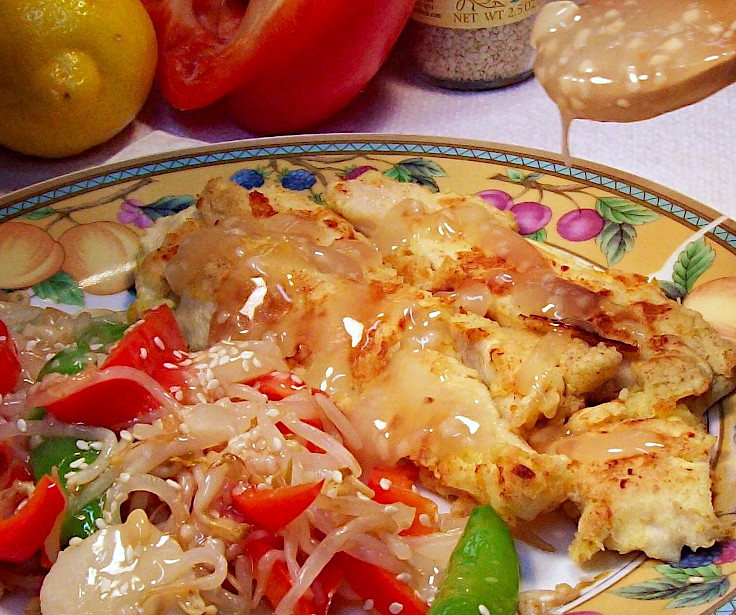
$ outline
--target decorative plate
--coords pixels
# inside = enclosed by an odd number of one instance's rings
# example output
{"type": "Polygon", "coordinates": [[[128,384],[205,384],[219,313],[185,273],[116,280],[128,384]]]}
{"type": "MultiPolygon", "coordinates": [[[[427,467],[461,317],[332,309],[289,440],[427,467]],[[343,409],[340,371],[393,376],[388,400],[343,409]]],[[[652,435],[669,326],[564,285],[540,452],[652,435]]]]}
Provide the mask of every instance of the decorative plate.
{"type": "MultiPolygon", "coordinates": [[[[142,232],[156,220],[190,206],[209,177],[223,176],[251,189],[272,181],[321,203],[324,186],[334,176],[351,178],[373,168],[400,181],[419,183],[431,189],[478,193],[499,208],[512,210],[524,236],[579,255],[593,266],[614,267],[656,278],[666,295],[702,311],[725,335],[736,336],[736,223],[683,196],[639,178],[584,161],[569,169],[555,154],[489,143],[373,135],[331,135],[250,140],[179,151],[97,168],[59,178],[0,198],[0,293],[26,293],[35,305],[54,306],[70,311],[99,308],[124,309],[133,298],[131,287],[142,232]]],[[[683,556],[678,563],[664,563],[633,556],[605,556],[589,568],[579,569],[565,555],[571,526],[557,523],[541,533],[559,549],[557,553],[543,554],[521,545],[523,588],[553,588],[557,583],[586,584],[582,595],[556,612],[614,615],[626,611],[647,614],[677,611],[680,615],[731,614],[736,612],[736,540],[683,556]]],[[[720,515],[736,514],[736,444],[736,395],[714,406],[708,414],[710,427],[720,438],[715,456],[716,508],[720,515]]],[[[16,598],[0,603],[1,615],[14,615],[22,611],[22,602],[16,598]]]]}

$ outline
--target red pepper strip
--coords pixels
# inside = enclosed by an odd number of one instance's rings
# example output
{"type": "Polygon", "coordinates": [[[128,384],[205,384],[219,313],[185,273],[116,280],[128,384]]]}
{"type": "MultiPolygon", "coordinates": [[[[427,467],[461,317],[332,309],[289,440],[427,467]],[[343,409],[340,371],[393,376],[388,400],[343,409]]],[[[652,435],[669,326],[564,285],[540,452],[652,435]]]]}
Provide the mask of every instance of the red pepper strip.
{"type": "Polygon", "coordinates": [[[307,384],[296,374],[288,372],[274,371],[258,377],[246,383],[261,392],[271,401],[279,401],[303,389],[307,388],[307,384]]]}
{"type": "Polygon", "coordinates": [[[410,527],[402,531],[400,535],[424,535],[433,533],[435,529],[433,524],[438,512],[437,504],[430,499],[423,496],[412,489],[414,482],[411,478],[415,472],[411,469],[405,471],[404,467],[400,468],[374,468],[370,473],[367,484],[374,492],[373,500],[383,504],[402,503],[415,509],[414,519],[410,527]],[[433,523],[428,525],[421,522],[422,514],[433,523]]]}
{"type": "Polygon", "coordinates": [[[125,334],[112,348],[102,367],[123,366],[133,367],[147,374],[168,390],[175,386],[181,387],[186,386],[188,371],[179,365],[186,356],[187,347],[185,339],[172,311],[165,303],[156,308],[146,311],[141,319],[126,330],[125,334]]]}
{"type": "Polygon", "coordinates": [[[425,615],[428,609],[427,605],[419,598],[411,587],[406,583],[397,579],[395,574],[373,564],[358,559],[344,552],[338,552],[331,561],[340,568],[348,586],[364,601],[372,601],[372,609],[382,615],[393,615],[399,611],[402,615],[425,615]]]}
{"type": "MultiPolygon", "coordinates": [[[[323,431],[323,425],[321,420],[317,418],[311,419],[299,419],[303,422],[323,431]]],[[[310,452],[317,453],[324,453],[325,451],[321,448],[310,441],[306,441],[305,446],[310,452]]],[[[281,422],[277,422],[276,426],[279,431],[286,436],[294,435],[292,431],[287,426],[281,422]]]]}
{"type": "MultiPolygon", "coordinates": [[[[329,563],[323,569],[311,586],[311,596],[303,595],[297,602],[293,611],[293,615],[326,615],[336,591],[342,579],[342,572],[333,563],[329,563]]],[[[266,582],[264,595],[274,610],[293,585],[286,563],[282,560],[276,560],[273,565],[266,582]]],[[[248,540],[244,546],[245,552],[250,558],[254,570],[262,557],[269,551],[283,549],[283,540],[271,535],[253,540],[248,540]]]]}
{"type": "Polygon", "coordinates": [[[22,370],[19,360],[16,346],[4,322],[0,320],[0,395],[4,395],[13,391],[18,383],[19,378],[22,370]]]}
{"type": "Polygon", "coordinates": [[[241,513],[247,522],[273,532],[277,531],[283,528],[304,512],[320,494],[324,481],[316,483],[310,483],[272,489],[265,489],[261,490],[251,487],[239,493],[236,487],[232,493],[232,501],[236,510],[241,513]]]}
{"type": "Polygon", "coordinates": [[[23,507],[10,518],[0,521],[0,561],[16,563],[24,562],[40,549],[53,527],[57,518],[64,510],[66,502],[65,497],[60,487],[49,476],[43,476],[37,484],[33,492],[23,507]]]}
{"type": "Polygon", "coordinates": [[[122,378],[104,378],[104,372],[97,372],[91,376],[89,384],[83,386],[60,398],[43,404],[47,411],[57,418],[67,423],[74,423],[111,428],[121,427],[138,417],[160,407],[160,403],[148,390],[135,380],[122,378]]]}
{"type": "Polygon", "coordinates": [[[4,489],[12,485],[15,480],[28,481],[32,480],[32,476],[28,464],[28,454],[19,449],[16,449],[9,441],[0,442],[0,490],[4,489]]]}

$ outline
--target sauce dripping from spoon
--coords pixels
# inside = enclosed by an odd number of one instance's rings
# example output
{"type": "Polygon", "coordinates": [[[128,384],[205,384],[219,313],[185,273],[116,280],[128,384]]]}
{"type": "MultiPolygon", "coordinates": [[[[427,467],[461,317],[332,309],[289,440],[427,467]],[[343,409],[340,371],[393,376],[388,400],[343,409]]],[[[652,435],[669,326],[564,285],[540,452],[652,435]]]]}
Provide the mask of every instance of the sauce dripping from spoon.
{"type": "Polygon", "coordinates": [[[695,103],[736,81],[736,3],[726,0],[599,0],[583,2],[579,5],[567,0],[549,2],[538,15],[532,34],[532,42],[536,49],[535,75],[560,111],[563,127],[563,154],[569,167],[570,161],[568,137],[570,124],[575,119],[611,122],[629,122],[643,120],[695,103]]]}

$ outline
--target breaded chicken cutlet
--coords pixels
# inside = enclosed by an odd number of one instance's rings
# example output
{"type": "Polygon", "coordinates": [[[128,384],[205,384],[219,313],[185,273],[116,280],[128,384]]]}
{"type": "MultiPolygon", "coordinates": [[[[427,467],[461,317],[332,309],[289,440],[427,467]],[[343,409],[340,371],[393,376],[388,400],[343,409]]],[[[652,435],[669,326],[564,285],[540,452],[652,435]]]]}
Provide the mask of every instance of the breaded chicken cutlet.
{"type": "Polygon", "coordinates": [[[627,552],[641,549],[651,556],[674,560],[683,546],[707,546],[727,532],[712,510],[708,453],[713,443],[695,413],[733,387],[735,351],[710,336],[711,329],[700,319],[645,293],[628,299],[626,281],[610,282],[602,271],[593,283],[583,267],[563,279],[559,272],[569,269],[513,233],[513,219],[468,197],[440,196],[368,173],[361,181],[333,183],[326,195],[338,213],[278,187],[247,191],[222,179],[209,182],[193,211],[156,228],[135,282],[142,306],[170,299],[191,344],[198,348],[225,337],[276,340],[292,368],[311,385],[327,391],[361,434],[364,446],[356,454],[365,466],[407,458],[430,471],[443,486],[493,504],[509,523],[532,519],[569,501],[580,511],[579,529],[570,553],[579,562],[606,548],[627,552]],[[627,454],[582,455],[592,434],[637,443],[643,437],[653,450],[624,446],[627,454]],[[661,355],[678,369],[697,370],[681,380],[656,364],[661,355]],[[523,275],[520,293],[504,293],[504,276],[523,275]],[[673,334],[680,322],[691,323],[697,342],[673,334]],[[669,512],[678,506],[684,522],[668,531],[669,512]],[[402,213],[418,221],[420,232],[408,231],[402,213]],[[642,496],[648,485],[661,484],[657,498],[642,496]],[[643,318],[653,304],[664,322],[643,318]],[[544,301],[557,309],[553,319],[538,306],[544,301]],[[689,446],[678,445],[686,433],[689,446]]]}

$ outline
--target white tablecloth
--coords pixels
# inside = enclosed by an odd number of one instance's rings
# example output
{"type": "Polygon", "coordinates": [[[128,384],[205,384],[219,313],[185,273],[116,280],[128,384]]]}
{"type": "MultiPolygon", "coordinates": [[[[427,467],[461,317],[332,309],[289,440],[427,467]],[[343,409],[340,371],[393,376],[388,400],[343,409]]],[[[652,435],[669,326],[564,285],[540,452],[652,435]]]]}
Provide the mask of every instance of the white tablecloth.
{"type": "MultiPolygon", "coordinates": [[[[561,148],[561,130],[555,107],[535,79],[500,90],[481,92],[454,92],[426,86],[416,77],[400,53],[396,52],[362,94],[347,108],[312,132],[383,133],[436,136],[485,140],[559,152],[561,148]]],[[[732,86],[702,102],[652,120],[629,124],[605,124],[579,121],[574,123],[571,132],[571,151],[574,156],[626,171],[674,189],[732,217],[736,217],[736,86],[732,86]]],[[[138,118],[120,135],[102,146],[78,156],[56,161],[28,158],[0,148],[0,194],[69,172],[112,161],[196,145],[248,138],[254,136],[231,121],[221,106],[186,113],[173,110],[155,89],[138,118]]]]}

